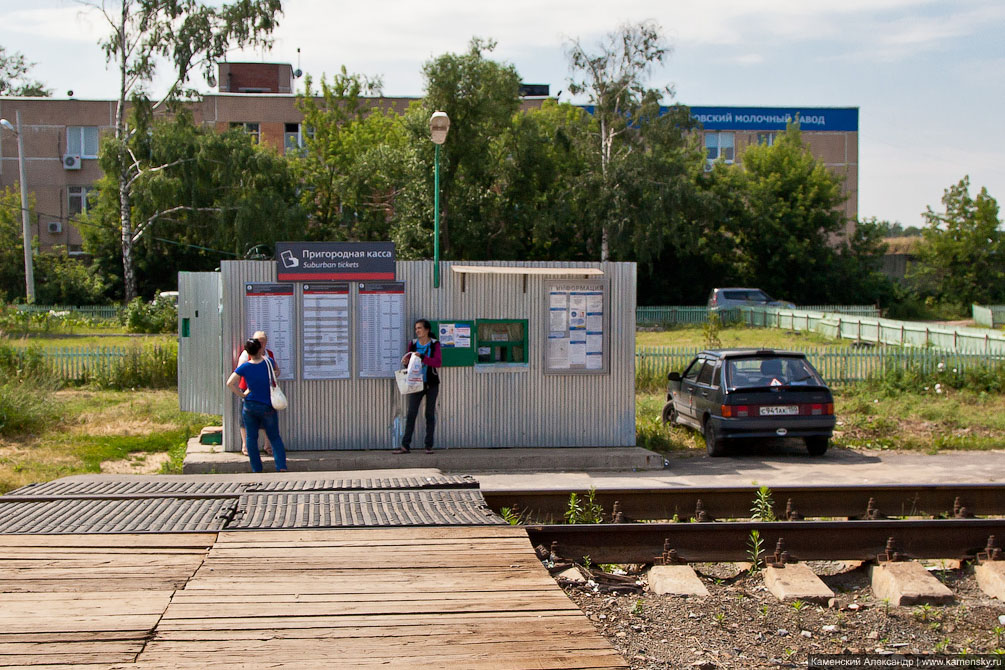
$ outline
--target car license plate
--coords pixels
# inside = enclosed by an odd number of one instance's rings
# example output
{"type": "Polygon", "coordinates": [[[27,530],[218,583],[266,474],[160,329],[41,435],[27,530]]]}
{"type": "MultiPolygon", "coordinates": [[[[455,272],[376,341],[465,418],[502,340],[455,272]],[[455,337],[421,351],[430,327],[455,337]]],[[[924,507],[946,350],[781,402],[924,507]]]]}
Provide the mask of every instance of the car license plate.
{"type": "Polygon", "coordinates": [[[759,411],[760,416],[797,415],[798,413],[798,405],[788,405],[786,406],[762,406],[759,411]]]}

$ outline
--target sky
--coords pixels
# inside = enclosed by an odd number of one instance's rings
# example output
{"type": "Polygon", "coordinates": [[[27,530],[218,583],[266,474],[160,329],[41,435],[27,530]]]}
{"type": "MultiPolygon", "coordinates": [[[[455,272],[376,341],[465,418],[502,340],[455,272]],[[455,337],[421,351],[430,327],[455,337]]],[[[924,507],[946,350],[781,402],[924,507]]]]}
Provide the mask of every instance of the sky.
{"type": "MultiPolygon", "coordinates": [[[[736,0],[622,0],[618,2],[554,0],[441,0],[437,3],[396,0],[365,2],[337,0],[286,0],[271,49],[233,53],[228,59],[288,62],[317,78],[345,67],[351,72],[381,76],[387,96],[422,96],[421,64],[443,53],[464,51],[472,35],[497,41],[492,58],[513,64],[524,82],[550,84],[552,95],[562,91],[560,100],[580,103],[566,92],[569,74],[566,45],[575,38],[589,49],[622,24],[654,19],[662,28],[673,50],[665,65],[652,73],[651,86],[673,85],[677,102],[695,106],[859,107],[859,215],[919,227],[927,205],[939,211],[944,190],[969,174],[972,195],[983,185],[1001,203],[1005,198],[1005,136],[1001,121],[1005,100],[1005,3],[1000,0],[736,0]]],[[[97,43],[109,30],[101,13],[74,0],[0,0],[0,45],[36,63],[31,74],[61,97],[70,89],[77,98],[108,99],[116,96],[117,80],[97,43]]],[[[167,86],[166,80],[154,81],[154,92],[167,86]]]]}

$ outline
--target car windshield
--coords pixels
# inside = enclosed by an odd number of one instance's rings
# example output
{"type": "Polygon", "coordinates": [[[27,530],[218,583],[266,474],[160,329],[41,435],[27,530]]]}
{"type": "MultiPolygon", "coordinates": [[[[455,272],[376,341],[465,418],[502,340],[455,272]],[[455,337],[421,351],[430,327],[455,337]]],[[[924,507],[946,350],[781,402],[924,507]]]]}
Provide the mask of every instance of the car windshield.
{"type": "Polygon", "coordinates": [[[744,301],[756,303],[766,303],[772,300],[767,294],[760,290],[756,289],[748,290],[731,290],[723,292],[725,298],[731,300],[744,301]]]}
{"type": "Polygon", "coordinates": [[[775,357],[729,358],[727,364],[727,385],[732,388],[775,386],[823,386],[824,382],[804,358],[779,356],[775,357]]]}

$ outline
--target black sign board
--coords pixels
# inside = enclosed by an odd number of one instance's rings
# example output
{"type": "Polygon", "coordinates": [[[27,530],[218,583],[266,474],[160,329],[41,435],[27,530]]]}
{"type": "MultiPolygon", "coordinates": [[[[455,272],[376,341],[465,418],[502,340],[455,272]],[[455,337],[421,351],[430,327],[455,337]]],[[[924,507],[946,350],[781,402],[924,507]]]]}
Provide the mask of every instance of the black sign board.
{"type": "Polygon", "coordinates": [[[276,244],[277,264],[277,280],[282,281],[379,280],[395,280],[395,251],[393,242],[280,242],[276,244]]]}

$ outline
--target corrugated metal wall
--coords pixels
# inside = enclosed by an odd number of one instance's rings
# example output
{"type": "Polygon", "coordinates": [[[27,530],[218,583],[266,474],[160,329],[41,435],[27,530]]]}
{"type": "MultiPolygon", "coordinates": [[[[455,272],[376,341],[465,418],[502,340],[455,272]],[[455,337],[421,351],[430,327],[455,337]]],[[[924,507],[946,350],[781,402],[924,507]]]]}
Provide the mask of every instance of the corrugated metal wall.
{"type": "MultiPolygon", "coordinates": [[[[463,293],[461,276],[451,271],[452,262],[441,262],[441,288],[432,289],[432,261],[399,261],[396,265],[397,278],[406,282],[406,332],[411,332],[411,323],[420,317],[432,320],[499,318],[528,319],[528,368],[483,371],[475,368],[443,368],[435,445],[442,447],[631,446],[635,444],[634,351],[635,342],[636,266],[631,263],[570,263],[466,262],[457,264],[529,267],[569,267],[600,268],[610,283],[608,299],[611,367],[609,375],[544,375],[542,359],[547,340],[545,279],[576,279],[559,275],[528,275],[525,284],[523,275],[467,275],[463,293]]],[[[396,412],[404,419],[405,404],[392,379],[357,380],[355,360],[351,380],[303,381],[287,381],[282,385],[290,401],[290,409],[280,413],[280,431],[289,450],[338,450],[391,448],[392,424],[396,412]]],[[[226,261],[221,264],[223,287],[223,341],[225,365],[235,363],[245,338],[243,309],[244,283],[275,281],[275,262],[226,261]]],[[[238,400],[230,393],[225,395],[224,438],[228,451],[238,451],[238,400]]],[[[296,331],[299,340],[301,319],[298,287],[296,331]]],[[[414,444],[421,444],[421,416],[414,444]]],[[[352,283],[353,304],[357,304],[356,283],[352,283]]]]}
{"type": "Polygon", "coordinates": [[[220,353],[222,340],[221,301],[221,275],[215,272],[179,272],[178,282],[179,298],[178,308],[179,326],[178,371],[179,406],[181,410],[211,414],[221,414],[226,392],[220,381],[224,368],[220,353]],[[183,319],[189,319],[189,337],[182,337],[183,319]]]}

